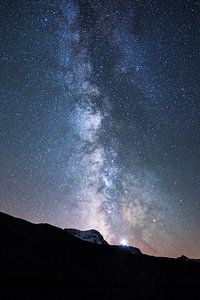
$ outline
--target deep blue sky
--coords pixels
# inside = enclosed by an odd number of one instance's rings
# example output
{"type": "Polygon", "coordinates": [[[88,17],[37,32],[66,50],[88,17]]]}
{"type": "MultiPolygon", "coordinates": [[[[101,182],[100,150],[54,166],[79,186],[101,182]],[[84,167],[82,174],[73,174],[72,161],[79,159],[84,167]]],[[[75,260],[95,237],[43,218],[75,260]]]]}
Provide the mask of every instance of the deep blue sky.
{"type": "Polygon", "coordinates": [[[0,85],[1,98],[0,104],[0,207],[2,211],[36,222],[48,222],[62,227],[93,228],[100,230],[107,240],[113,243],[119,243],[121,238],[127,239],[128,243],[140,247],[143,252],[158,255],[176,256],[183,254],[193,257],[200,257],[200,149],[200,103],[199,98],[200,72],[200,2],[187,0],[167,1],[150,0],[140,1],[95,1],[23,1],[5,0],[0,3],[1,28],[0,59],[1,64],[0,85]]]}

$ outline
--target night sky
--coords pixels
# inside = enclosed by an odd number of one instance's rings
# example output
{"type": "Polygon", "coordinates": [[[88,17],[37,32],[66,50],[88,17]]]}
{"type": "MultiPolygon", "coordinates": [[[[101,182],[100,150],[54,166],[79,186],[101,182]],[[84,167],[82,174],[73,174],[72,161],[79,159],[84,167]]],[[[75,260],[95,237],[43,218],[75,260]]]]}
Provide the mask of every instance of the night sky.
{"type": "Polygon", "coordinates": [[[177,256],[184,254],[190,257],[200,257],[200,100],[199,96],[200,80],[200,1],[184,0],[114,0],[61,1],[39,0],[0,0],[0,60],[1,64],[0,87],[0,205],[1,211],[35,222],[46,222],[61,227],[73,227],[82,229],[97,228],[110,243],[120,243],[121,238],[127,240],[128,244],[139,247],[144,253],[167,256],[177,256]]]}

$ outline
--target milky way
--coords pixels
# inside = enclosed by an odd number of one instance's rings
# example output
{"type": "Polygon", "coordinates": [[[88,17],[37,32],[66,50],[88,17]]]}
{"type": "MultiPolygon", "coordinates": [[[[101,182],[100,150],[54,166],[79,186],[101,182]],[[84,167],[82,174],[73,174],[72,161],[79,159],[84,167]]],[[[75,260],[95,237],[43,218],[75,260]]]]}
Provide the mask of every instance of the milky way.
{"type": "Polygon", "coordinates": [[[121,239],[149,254],[176,256],[183,254],[198,258],[200,251],[200,216],[199,185],[200,173],[198,168],[200,139],[199,66],[199,1],[90,1],[38,1],[5,1],[1,5],[1,71],[1,146],[0,150],[1,170],[0,206],[3,211],[36,222],[47,222],[62,227],[73,227],[83,229],[95,228],[100,231],[110,243],[120,243],[121,239]]]}

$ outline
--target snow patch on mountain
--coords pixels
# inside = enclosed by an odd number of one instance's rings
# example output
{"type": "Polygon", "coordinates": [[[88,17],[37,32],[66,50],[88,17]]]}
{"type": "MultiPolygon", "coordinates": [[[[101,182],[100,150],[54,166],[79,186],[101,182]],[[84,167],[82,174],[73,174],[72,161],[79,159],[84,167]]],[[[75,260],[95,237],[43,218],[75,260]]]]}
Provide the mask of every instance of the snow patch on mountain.
{"type": "MultiPolygon", "coordinates": [[[[86,231],[70,228],[66,228],[65,231],[70,234],[81,239],[81,240],[97,244],[106,245],[108,245],[107,241],[105,241],[102,235],[97,230],[93,229],[89,230],[84,230],[86,231]]],[[[140,254],[142,253],[139,248],[133,247],[131,246],[119,245],[116,247],[122,247],[124,250],[129,252],[133,254],[140,254]]]]}
{"type": "Polygon", "coordinates": [[[69,228],[70,229],[65,228],[67,229],[63,229],[70,234],[79,238],[82,240],[93,243],[98,244],[108,245],[108,244],[104,239],[102,235],[96,230],[94,229],[82,231],[82,230],[75,229],[69,228]]]}

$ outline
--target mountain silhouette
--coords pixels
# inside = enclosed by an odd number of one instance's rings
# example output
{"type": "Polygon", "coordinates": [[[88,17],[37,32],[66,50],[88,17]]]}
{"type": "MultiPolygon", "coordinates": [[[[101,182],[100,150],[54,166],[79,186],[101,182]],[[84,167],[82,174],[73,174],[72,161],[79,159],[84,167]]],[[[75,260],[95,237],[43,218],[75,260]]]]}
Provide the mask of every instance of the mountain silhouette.
{"type": "Polygon", "coordinates": [[[131,251],[135,247],[129,247],[110,245],[106,242],[98,243],[93,240],[94,236],[104,238],[95,230],[87,232],[87,237],[92,235],[92,241],[85,241],[79,237],[70,229],[64,230],[48,224],[35,224],[0,212],[0,294],[2,299],[100,299],[151,299],[200,299],[200,260],[192,260],[185,257],[175,258],[154,257],[143,254],[139,251],[131,251]]]}

